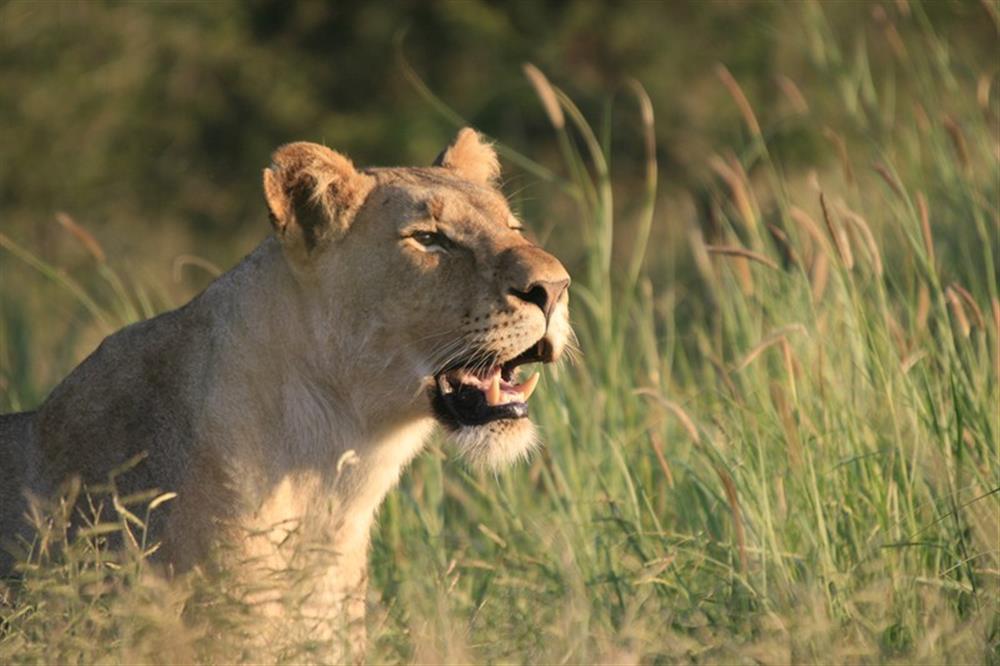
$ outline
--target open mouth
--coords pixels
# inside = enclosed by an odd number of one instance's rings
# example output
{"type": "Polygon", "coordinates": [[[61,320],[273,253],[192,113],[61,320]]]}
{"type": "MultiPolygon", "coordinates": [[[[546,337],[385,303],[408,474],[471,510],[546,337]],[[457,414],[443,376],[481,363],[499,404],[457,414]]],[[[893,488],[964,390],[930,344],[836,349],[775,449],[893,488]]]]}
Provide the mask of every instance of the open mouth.
{"type": "Polygon", "coordinates": [[[528,401],[537,386],[540,374],[534,373],[524,380],[518,381],[519,367],[526,364],[551,362],[553,354],[550,342],[544,338],[516,357],[493,366],[485,367],[472,363],[455,364],[436,375],[431,397],[432,406],[438,418],[447,425],[457,426],[471,426],[482,425],[493,421],[520,419],[528,416],[528,401]]]}

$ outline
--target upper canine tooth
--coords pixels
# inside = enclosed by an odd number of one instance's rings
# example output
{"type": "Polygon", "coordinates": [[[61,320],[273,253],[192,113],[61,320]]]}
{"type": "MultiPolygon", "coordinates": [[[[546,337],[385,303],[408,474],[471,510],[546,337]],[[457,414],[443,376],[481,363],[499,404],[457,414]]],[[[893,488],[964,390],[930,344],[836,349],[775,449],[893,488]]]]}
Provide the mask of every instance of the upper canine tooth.
{"type": "Polygon", "coordinates": [[[533,393],[538,383],[540,376],[540,374],[536,372],[516,388],[523,396],[523,400],[527,401],[533,393]]]}
{"type": "Polygon", "coordinates": [[[498,372],[492,375],[489,388],[486,395],[488,405],[496,405],[500,403],[501,398],[500,377],[500,373],[498,372]]]}

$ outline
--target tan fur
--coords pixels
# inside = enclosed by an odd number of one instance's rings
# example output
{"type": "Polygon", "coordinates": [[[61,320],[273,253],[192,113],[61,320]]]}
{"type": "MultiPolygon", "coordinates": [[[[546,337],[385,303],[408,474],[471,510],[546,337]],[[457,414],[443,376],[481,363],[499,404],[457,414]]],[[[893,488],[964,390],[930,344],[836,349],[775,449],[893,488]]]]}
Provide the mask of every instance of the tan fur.
{"type": "Polygon", "coordinates": [[[445,151],[439,160],[440,165],[453,171],[461,177],[478,184],[490,186],[494,185],[500,175],[500,166],[496,154],[490,145],[482,141],[480,135],[470,128],[463,128],[458,134],[455,140],[445,151]]]}
{"type": "MultiPolygon", "coordinates": [[[[558,357],[570,336],[565,291],[546,320],[541,308],[513,295],[539,280],[568,280],[562,265],[511,228],[512,216],[502,195],[490,185],[497,177],[496,155],[472,130],[463,130],[436,167],[356,170],[347,158],[316,144],[296,143],[279,148],[264,175],[264,192],[276,233],[185,307],[126,328],[109,337],[57,387],[36,412],[0,416],[0,537],[27,537],[25,492],[50,496],[64,479],[77,475],[88,485],[105,481],[110,471],[140,453],[146,458],[116,481],[121,493],[154,488],[179,494],[154,512],[149,539],[163,541],[159,557],[176,572],[202,563],[241,570],[248,579],[263,579],[283,568],[315,572],[301,607],[312,637],[334,641],[349,624],[352,650],[360,649],[367,545],[377,507],[435,428],[428,395],[435,371],[461,353],[477,349],[510,359],[546,335],[558,357]],[[415,229],[446,232],[454,247],[425,247],[410,237],[415,229]]],[[[534,428],[524,419],[454,432],[451,440],[474,462],[498,466],[521,457],[534,443],[534,428]]]]}

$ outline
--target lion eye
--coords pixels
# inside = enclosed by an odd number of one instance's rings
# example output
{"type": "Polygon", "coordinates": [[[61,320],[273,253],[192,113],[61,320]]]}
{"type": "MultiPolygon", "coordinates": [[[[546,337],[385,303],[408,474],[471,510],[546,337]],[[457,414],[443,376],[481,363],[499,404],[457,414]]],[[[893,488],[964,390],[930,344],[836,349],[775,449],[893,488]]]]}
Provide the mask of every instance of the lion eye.
{"type": "Polygon", "coordinates": [[[417,231],[412,234],[411,238],[428,250],[435,250],[446,251],[450,249],[453,245],[452,241],[442,233],[427,231],[417,231]]]}

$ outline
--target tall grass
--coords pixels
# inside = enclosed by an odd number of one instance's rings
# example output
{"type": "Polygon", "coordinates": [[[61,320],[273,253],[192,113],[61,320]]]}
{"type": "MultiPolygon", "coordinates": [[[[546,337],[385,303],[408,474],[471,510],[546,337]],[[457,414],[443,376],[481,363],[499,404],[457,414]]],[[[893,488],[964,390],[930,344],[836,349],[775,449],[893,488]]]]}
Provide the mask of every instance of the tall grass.
{"type": "MultiPolygon", "coordinates": [[[[781,129],[762,123],[734,74],[720,65],[718,78],[744,123],[743,142],[705,160],[717,179],[705,188],[707,219],[689,220],[655,207],[657,180],[652,111],[640,85],[630,83],[614,112],[636,114],[635,145],[645,147],[646,176],[630,218],[617,220],[607,131],[595,131],[569,96],[532,67],[526,70],[551,122],[564,165],[556,171],[506,147],[507,155],[568,198],[587,261],[574,268],[572,312],[584,357],[547,375],[532,407],[547,446],[531,463],[496,477],[463,469],[436,446],[418,460],[383,507],[373,549],[369,660],[376,662],[799,662],[1000,663],[1000,302],[997,279],[998,200],[997,99],[988,79],[959,64],[915,4],[923,40],[897,53],[908,90],[889,85],[889,73],[871,71],[862,40],[851,57],[828,36],[819,10],[803,12],[817,73],[829,81],[842,125],[824,128],[808,115],[821,101],[798,98],[794,121],[829,142],[836,161],[804,177],[786,171],[771,138],[781,129]],[[616,224],[635,234],[626,253],[614,249],[616,224]]],[[[0,611],[0,661],[294,661],[309,655],[307,641],[291,635],[285,645],[245,647],[246,605],[224,584],[195,575],[169,586],[145,573],[142,548],[98,557],[93,535],[61,554],[43,548],[26,570],[24,585],[0,611]]],[[[59,541],[58,507],[47,525],[48,542],[59,541]]],[[[142,524],[118,513],[122,526],[142,524]]]]}

